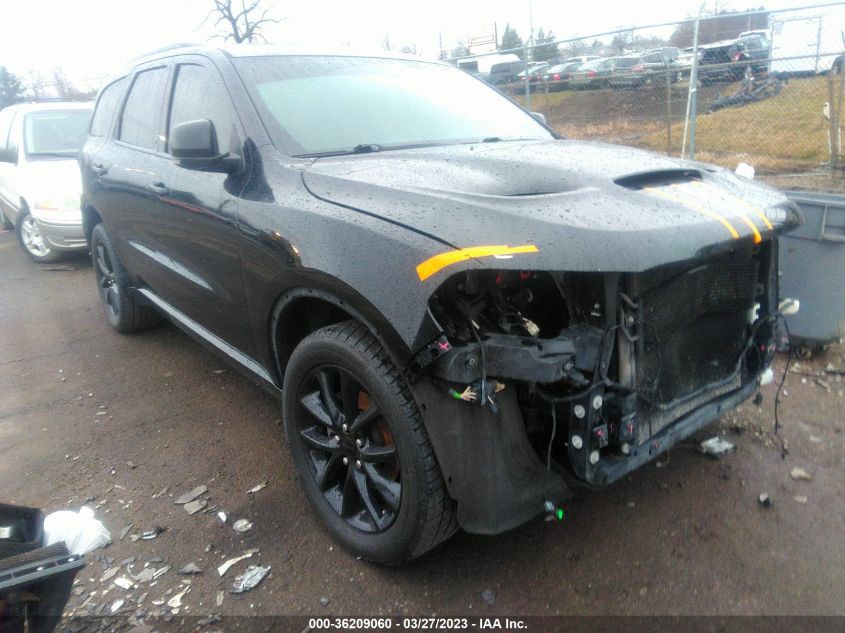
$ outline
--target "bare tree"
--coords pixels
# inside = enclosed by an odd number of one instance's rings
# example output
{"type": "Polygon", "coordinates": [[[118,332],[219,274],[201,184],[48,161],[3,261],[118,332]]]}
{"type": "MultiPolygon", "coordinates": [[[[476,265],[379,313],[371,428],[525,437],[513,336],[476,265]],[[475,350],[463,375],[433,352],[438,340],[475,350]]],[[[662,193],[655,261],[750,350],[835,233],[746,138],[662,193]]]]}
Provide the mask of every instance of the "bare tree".
{"type": "Polygon", "coordinates": [[[213,0],[215,6],[210,12],[208,17],[216,17],[215,27],[221,28],[224,32],[217,35],[227,40],[231,40],[238,44],[245,42],[252,43],[259,40],[268,42],[260,30],[267,24],[278,24],[281,20],[267,16],[275,5],[265,8],[261,7],[262,0],[213,0]]]}
{"type": "Polygon", "coordinates": [[[52,71],[52,85],[57,96],[62,99],[77,100],[91,99],[96,96],[97,90],[88,89],[84,90],[77,88],[66,76],[62,69],[57,68],[52,71]]]}

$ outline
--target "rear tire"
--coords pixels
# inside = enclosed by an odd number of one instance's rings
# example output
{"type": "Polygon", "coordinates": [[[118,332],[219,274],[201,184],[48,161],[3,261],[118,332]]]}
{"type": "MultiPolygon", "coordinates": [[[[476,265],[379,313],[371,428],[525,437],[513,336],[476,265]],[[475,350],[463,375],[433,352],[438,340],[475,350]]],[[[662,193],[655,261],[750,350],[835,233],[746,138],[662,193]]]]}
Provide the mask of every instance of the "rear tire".
{"type": "Polygon", "coordinates": [[[369,330],[358,322],[350,321],[322,328],[306,337],[293,352],[285,372],[283,395],[283,417],[289,448],[303,491],[331,535],[348,550],[365,559],[387,565],[399,564],[424,554],[457,531],[456,503],[449,497],[421,416],[400,372],[369,330]]]}
{"type": "Polygon", "coordinates": [[[91,254],[101,302],[110,325],[118,332],[128,333],[148,328],[160,322],[160,315],[151,307],[141,304],[133,294],[127,273],[115,250],[112,242],[103,224],[99,223],[94,227],[91,237],[91,254]]]}

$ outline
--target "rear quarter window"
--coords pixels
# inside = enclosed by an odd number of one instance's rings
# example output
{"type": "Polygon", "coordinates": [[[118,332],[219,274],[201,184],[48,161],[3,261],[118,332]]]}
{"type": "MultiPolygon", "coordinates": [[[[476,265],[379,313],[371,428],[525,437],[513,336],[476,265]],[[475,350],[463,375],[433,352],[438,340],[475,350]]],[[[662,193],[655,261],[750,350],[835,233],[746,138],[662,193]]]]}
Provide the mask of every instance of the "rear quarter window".
{"type": "Polygon", "coordinates": [[[89,134],[96,137],[103,137],[107,136],[111,128],[112,121],[117,110],[128,78],[123,78],[108,85],[101,91],[92,119],[89,134]]]}
{"type": "Polygon", "coordinates": [[[119,140],[131,145],[147,149],[158,149],[162,130],[162,117],[167,81],[167,69],[163,67],[139,72],[136,76],[131,88],[122,112],[119,134],[119,140]]]}

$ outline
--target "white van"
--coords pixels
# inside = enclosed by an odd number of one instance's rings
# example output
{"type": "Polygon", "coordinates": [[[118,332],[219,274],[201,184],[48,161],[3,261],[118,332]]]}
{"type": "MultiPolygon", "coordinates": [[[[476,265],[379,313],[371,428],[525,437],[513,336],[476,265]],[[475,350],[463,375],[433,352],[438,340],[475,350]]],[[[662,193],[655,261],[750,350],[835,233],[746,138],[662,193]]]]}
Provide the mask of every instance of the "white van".
{"type": "Polygon", "coordinates": [[[88,248],[83,232],[80,203],[81,183],[77,156],[86,138],[93,106],[92,102],[43,102],[12,105],[0,111],[0,221],[5,229],[15,229],[20,244],[29,257],[38,262],[55,261],[65,252],[88,248]]]}

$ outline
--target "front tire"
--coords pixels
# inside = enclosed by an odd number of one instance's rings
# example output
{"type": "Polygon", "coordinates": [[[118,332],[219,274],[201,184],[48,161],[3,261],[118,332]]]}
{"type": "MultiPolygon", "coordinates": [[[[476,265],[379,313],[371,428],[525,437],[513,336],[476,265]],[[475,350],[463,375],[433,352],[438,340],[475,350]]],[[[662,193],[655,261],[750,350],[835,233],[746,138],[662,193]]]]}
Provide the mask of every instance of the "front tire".
{"type": "Polygon", "coordinates": [[[435,455],[416,405],[401,374],[374,336],[360,323],[351,321],[323,328],[306,337],[293,351],[285,373],[283,396],[283,416],[290,452],[306,497],[332,536],[355,555],[382,564],[395,565],[417,557],[439,544],[457,530],[455,503],[448,495],[435,455]]]}
{"type": "Polygon", "coordinates": [[[29,258],[38,263],[48,263],[58,260],[61,256],[61,252],[49,246],[43,236],[37,224],[31,214],[28,210],[24,210],[18,220],[16,228],[16,234],[19,243],[29,258]]]}
{"type": "Polygon", "coordinates": [[[140,304],[132,292],[128,275],[114,248],[113,244],[103,224],[99,223],[94,227],[90,240],[93,265],[101,302],[106,316],[111,326],[118,332],[129,333],[151,327],[161,319],[152,307],[140,304]]]}

